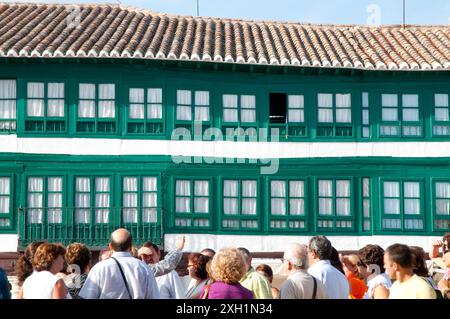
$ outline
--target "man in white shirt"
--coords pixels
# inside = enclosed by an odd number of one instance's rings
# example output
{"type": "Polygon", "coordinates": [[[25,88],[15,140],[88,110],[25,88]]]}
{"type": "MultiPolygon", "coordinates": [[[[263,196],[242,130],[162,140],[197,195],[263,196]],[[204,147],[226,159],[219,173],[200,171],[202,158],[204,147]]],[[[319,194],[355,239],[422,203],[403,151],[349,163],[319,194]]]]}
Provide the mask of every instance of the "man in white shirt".
{"type": "MultiPolygon", "coordinates": [[[[174,269],[172,271],[163,275],[156,277],[156,281],[159,289],[161,299],[185,299],[185,291],[184,286],[178,274],[174,269]]],[[[161,253],[159,247],[153,243],[147,242],[138,252],[139,258],[144,262],[152,266],[156,265],[161,262],[161,253]]]]}
{"type": "Polygon", "coordinates": [[[331,242],[324,236],[315,236],[310,240],[308,248],[309,264],[308,273],[321,281],[324,285],[326,289],[328,297],[331,299],[348,299],[350,289],[348,281],[344,274],[331,265],[330,260],[332,249],[331,242]]]}
{"type": "Polygon", "coordinates": [[[152,270],[143,262],[135,258],[131,255],[132,241],[132,235],[124,228],[115,230],[111,235],[111,240],[109,246],[113,252],[112,257],[98,263],[91,269],[84,285],[79,294],[82,299],[159,299],[159,291],[152,270]]]}

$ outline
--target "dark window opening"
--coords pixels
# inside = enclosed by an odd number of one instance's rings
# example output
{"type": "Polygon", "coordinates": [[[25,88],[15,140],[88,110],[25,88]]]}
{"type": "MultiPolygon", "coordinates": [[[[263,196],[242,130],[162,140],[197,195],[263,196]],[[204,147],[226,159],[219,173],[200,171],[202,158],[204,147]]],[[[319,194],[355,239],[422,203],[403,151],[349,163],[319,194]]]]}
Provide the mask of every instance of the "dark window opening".
{"type": "Polygon", "coordinates": [[[286,123],[287,105],[287,94],[283,93],[270,93],[270,123],[286,123]]]}

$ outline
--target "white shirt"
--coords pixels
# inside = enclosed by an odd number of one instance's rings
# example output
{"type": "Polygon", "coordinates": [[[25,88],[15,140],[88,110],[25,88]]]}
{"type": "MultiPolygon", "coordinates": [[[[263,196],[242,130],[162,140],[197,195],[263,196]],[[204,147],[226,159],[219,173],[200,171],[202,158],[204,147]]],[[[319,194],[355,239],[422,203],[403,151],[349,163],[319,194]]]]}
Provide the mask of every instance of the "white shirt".
{"type": "Polygon", "coordinates": [[[48,271],[35,271],[23,282],[23,299],[53,299],[53,291],[56,283],[60,278],[48,271]]]}
{"type": "Polygon", "coordinates": [[[391,289],[392,283],[389,277],[386,273],[382,273],[367,281],[367,285],[368,289],[364,297],[366,299],[372,299],[374,290],[377,286],[381,285],[387,288],[387,289],[391,289]]]}
{"type": "Polygon", "coordinates": [[[169,273],[165,275],[156,277],[156,281],[159,289],[161,299],[184,299],[185,297],[184,287],[179,276],[175,270],[174,270],[169,273]]]}
{"type": "Polygon", "coordinates": [[[310,266],[307,272],[323,283],[326,289],[328,295],[330,299],[348,299],[350,290],[349,284],[347,278],[341,272],[331,265],[330,260],[321,260],[310,266]]]}
{"type": "MultiPolygon", "coordinates": [[[[96,264],[90,271],[84,285],[79,294],[82,299],[131,299],[128,293],[118,266],[114,259],[109,258],[96,264]]],[[[128,252],[114,252],[112,256],[116,258],[122,268],[130,290],[133,299],[159,299],[159,291],[152,270],[145,263],[134,257],[128,252]]]]}

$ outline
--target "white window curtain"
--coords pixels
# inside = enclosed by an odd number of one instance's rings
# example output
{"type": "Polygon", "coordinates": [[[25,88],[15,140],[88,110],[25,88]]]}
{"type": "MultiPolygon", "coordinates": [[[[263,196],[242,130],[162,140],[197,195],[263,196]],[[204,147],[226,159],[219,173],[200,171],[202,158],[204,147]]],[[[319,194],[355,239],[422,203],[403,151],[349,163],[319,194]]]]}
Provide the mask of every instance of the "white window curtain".
{"type": "Polygon", "coordinates": [[[147,92],[148,93],[147,100],[148,104],[147,109],[147,118],[152,119],[162,119],[162,89],[160,88],[149,88],[147,92]]]}
{"type": "Polygon", "coordinates": [[[28,178],[28,208],[29,206],[28,215],[28,223],[43,223],[43,178],[28,178]]]}
{"type": "Polygon", "coordinates": [[[399,199],[385,198],[388,197],[399,197],[400,193],[399,182],[384,182],[383,186],[385,199],[384,200],[384,213],[389,214],[400,214],[400,203],[399,199]]]}
{"type": "MultiPolygon", "coordinates": [[[[258,182],[254,181],[244,180],[246,181],[242,181],[242,196],[245,197],[256,197],[257,195],[257,183],[258,182]]],[[[256,215],[256,198],[243,198],[242,201],[242,214],[245,215],[256,215]]]]}
{"type": "Polygon", "coordinates": [[[321,123],[332,123],[333,121],[332,98],[332,94],[327,94],[319,93],[318,96],[318,122],[321,123]]]}
{"type": "Polygon", "coordinates": [[[274,215],[286,215],[286,202],[284,197],[286,197],[286,182],[284,181],[271,181],[271,197],[277,197],[275,198],[271,198],[271,214],[274,215]],[[284,198],[279,198],[282,197],[284,198]]]}
{"type": "Polygon", "coordinates": [[[254,95],[242,95],[241,98],[241,122],[248,123],[252,123],[256,121],[256,100],[254,95]]]}
{"type": "Polygon", "coordinates": [[[99,84],[99,99],[104,100],[115,100],[115,84],[99,84]]]}
{"type": "Polygon", "coordinates": [[[332,184],[333,184],[331,180],[319,180],[318,185],[319,185],[319,215],[332,215],[332,184]],[[330,197],[328,198],[320,198],[321,197],[330,197]]]}
{"type": "Polygon", "coordinates": [[[79,99],[87,99],[94,100],[95,98],[95,84],[88,84],[80,83],[79,86],[79,99]]]}
{"type": "Polygon", "coordinates": [[[365,125],[369,125],[369,110],[362,110],[362,124],[365,125]]]}
{"type": "Polygon", "coordinates": [[[209,211],[209,181],[195,181],[194,186],[194,193],[195,197],[194,204],[194,211],[198,213],[208,213],[209,211]]]}
{"type": "Polygon", "coordinates": [[[242,196],[245,197],[256,197],[257,195],[257,182],[255,181],[249,180],[245,180],[243,181],[242,182],[242,196]]]}
{"type": "Polygon", "coordinates": [[[304,197],[304,182],[302,181],[289,181],[289,196],[292,197],[304,197]]]}
{"type": "Polygon", "coordinates": [[[368,92],[362,92],[362,107],[364,108],[368,108],[369,106],[369,96],[368,92]]]}
{"type": "Polygon", "coordinates": [[[148,207],[152,208],[157,207],[157,193],[155,192],[147,192],[143,193],[143,207],[148,207]]]}
{"type": "Polygon", "coordinates": [[[438,107],[448,107],[449,105],[449,101],[448,94],[436,94],[434,95],[435,101],[435,106],[438,107]]]}
{"type": "Polygon", "coordinates": [[[289,95],[288,98],[288,122],[295,123],[299,123],[304,122],[304,96],[302,95],[289,95]]]}
{"type": "Polygon", "coordinates": [[[398,105],[398,96],[395,94],[382,94],[382,106],[385,107],[397,107],[398,105]]]}
{"type": "Polygon", "coordinates": [[[412,121],[416,122],[419,121],[419,110],[417,109],[408,108],[402,110],[403,121],[408,121],[412,122],[412,121]]]}
{"type": "Polygon", "coordinates": [[[234,180],[225,180],[224,183],[223,195],[224,197],[224,214],[229,215],[237,215],[238,213],[238,181],[234,180]],[[225,198],[227,197],[234,197],[232,198],[225,198]]]}
{"type": "Polygon", "coordinates": [[[189,196],[191,195],[190,186],[190,181],[188,180],[177,180],[176,183],[176,212],[186,213],[190,212],[190,197],[183,197],[185,196],[189,196]]]}
{"type": "Polygon", "coordinates": [[[98,112],[98,117],[101,118],[115,118],[115,102],[113,101],[99,101],[98,112]]]}
{"type": "MultiPolygon", "coordinates": [[[[4,120],[5,119],[16,119],[16,80],[0,80],[0,119],[4,120]]],[[[0,123],[0,128],[4,128],[8,129],[11,128],[15,128],[14,124],[6,123],[0,123]]]]}
{"type": "Polygon", "coordinates": [[[75,180],[76,187],[75,185],[76,192],[75,201],[75,221],[77,224],[84,223],[90,223],[90,179],[83,177],[77,177],[75,180]]]}
{"type": "Polygon", "coordinates": [[[143,222],[146,223],[156,223],[157,221],[157,209],[155,208],[146,208],[148,209],[143,209],[143,222]]]}
{"type": "Polygon", "coordinates": [[[123,205],[122,218],[125,223],[137,223],[138,221],[137,207],[138,207],[138,196],[137,192],[138,188],[138,181],[136,177],[125,177],[123,180],[123,205]]]}
{"type": "Polygon", "coordinates": [[[346,180],[337,180],[336,183],[336,196],[339,197],[350,197],[350,181],[346,180]]]}
{"type": "Polygon", "coordinates": [[[420,214],[420,184],[417,182],[405,182],[404,185],[404,210],[405,214],[420,214]]]}
{"type": "Polygon", "coordinates": [[[157,178],[155,177],[144,177],[143,180],[143,191],[157,191],[157,178]]]}
{"type": "Polygon", "coordinates": [[[95,197],[95,208],[96,206],[95,215],[95,219],[96,223],[108,223],[109,221],[110,193],[109,195],[110,187],[110,178],[106,177],[96,177],[95,180],[95,188],[96,192],[95,197]]]}
{"type": "Polygon", "coordinates": [[[34,82],[28,82],[27,85],[27,116],[42,117],[44,116],[44,83],[34,82]]]}
{"type": "Polygon", "coordinates": [[[449,112],[448,108],[440,108],[436,107],[435,110],[435,120],[438,121],[449,121],[449,112]]]}
{"type": "Polygon", "coordinates": [[[187,90],[177,90],[177,106],[176,119],[179,120],[188,120],[188,121],[192,120],[191,99],[191,91],[187,90]]]}
{"type": "Polygon", "coordinates": [[[0,214],[9,214],[10,212],[10,178],[8,177],[1,177],[0,180],[0,214]]]}
{"type": "Polygon", "coordinates": [[[79,102],[78,109],[78,117],[83,118],[94,118],[95,116],[95,101],[84,100],[80,100],[79,102]]]}
{"type": "Polygon", "coordinates": [[[363,187],[363,197],[369,197],[370,195],[370,179],[368,178],[364,178],[362,179],[363,187]]]}
{"type": "Polygon", "coordinates": [[[416,94],[406,94],[402,95],[402,103],[403,107],[416,107],[416,109],[419,105],[418,100],[418,95],[416,94]]]}
{"type": "Polygon", "coordinates": [[[290,215],[304,215],[305,208],[304,207],[304,199],[300,199],[292,198],[289,201],[289,209],[290,215]]]}
{"type": "Polygon", "coordinates": [[[47,202],[48,210],[48,223],[62,223],[62,206],[63,208],[62,199],[62,177],[51,177],[47,179],[48,197],[48,204],[47,202]]]}
{"type": "Polygon", "coordinates": [[[351,123],[351,94],[336,94],[336,122],[339,123],[351,123]]]}
{"type": "Polygon", "coordinates": [[[382,121],[397,121],[398,119],[398,110],[395,108],[383,108],[382,111],[382,121]]]}
{"type": "Polygon", "coordinates": [[[446,182],[437,182],[435,186],[436,200],[436,214],[439,215],[450,215],[450,183],[446,182]]]}
{"type": "Polygon", "coordinates": [[[144,119],[144,89],[136,88],[130,88],[129,91],[129,99],[130,103],[129,110],[129,118],[132,119],[144,119]]]}
{"type": "Polygon", "coordinates": [[[47,116],[52,117],[64,117],[64,83],[48,83],[48,91],[47,112],[47,116]]]}
{"type": "Polygon", "coordinates": [[[226,122],[237,122],[238,120],[238,97],[239,96],[235,95],[224,94],[222,97],[223,103],[223,121],[226,122]]]}

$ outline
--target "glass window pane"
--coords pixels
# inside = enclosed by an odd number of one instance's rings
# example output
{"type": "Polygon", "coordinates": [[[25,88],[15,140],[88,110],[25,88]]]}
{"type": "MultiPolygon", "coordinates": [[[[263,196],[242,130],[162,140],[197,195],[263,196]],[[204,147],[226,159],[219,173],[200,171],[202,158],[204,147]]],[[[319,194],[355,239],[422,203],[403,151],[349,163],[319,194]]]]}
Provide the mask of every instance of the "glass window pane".
{"type": "Polygon", "coordinates": [[[271,214],[274,215],[286,215],[286,203],[285,199],[276,198],[272,198],[271,201],[271,214]]]}
{"type": "Polygon", "coordinates": [[[129,91],[129,102],[132,103],[144,103],[144,89],[140,88],[130,88],[129,91]]]}
{"type": "Polygon", "coordinates": [[[48,83],[48,98],[64,99],[64,83],[48,83]]]}
{"type": "Polygon", "coordinates": [[[95,116],[95,102],[93,101],[81,101],[83,100],[79,101],[78,112],[78,117],[83,118],[94,118],[95,116]]]}
{"type": "Polygon", "coordinates": [[[405,199],[404,202],[404,213],[407,214],[420,214],[420,199],[405,199]]]}
{"type": "Polygon", "coordinates": [[[387,214],[400,214],[400,203],[399,199],[384,199],[384,213],[387,214]]]}
{"type": "Polygon", "coordinates": [[[397,121],[398,119],[398,110],[393,108],[383,108],[382,111],[382,120],[385,121],[397,121]]]}
{"type": "Polygon", "coordinates": [[[106,99],[111,100],[115,99],[115,85],[113,84],[99,84],[99,99],[106,99]]]}
{"type": "Polygon", "coordinates": [[[254,109],[256,106],[255,100],[255,96],[253,95],[242,95],[241,98],[241,108],[247,108],[254,109]]]}
{"type": "Polygon", "coordinates": [[[450,183],[446,182],[436,182],[435,185],[436,193],[436,197],[439,198],[450,198],[450,183]]]}
{"type": "Polygon", "coordinates": [[[450,199],[437,199],[436,202],[436,214],[439,215],[450,215],[450,199]]]}
{"type": "Polygon", "coordinates": [[[368,108],[369,106],[369,96],[368,92],[363,92],[362,95],[362,104],[363,108],[368,108]]]}
{"type": "Polygon", "coordinates": [[[398,197],[400,196],[399,187],[399,182],[384,182],[384,196],[387,197],[398,197]]]}
{"type": "Polygon", "coordinates": [[[209,181],[195,181],[194,192],[195,196],[209,196],[209,181]]]}
{"type": "Polygon", "coordinates": [[[162,89],[160,88],[149,88],[147,92],[148,96],[147,97],[147,101],[148,103],[161,104],[162,102],[162,89]]]}
{"type": "Polygon", "coordinates": [[[382,106],[385,107],[397,107],[398,105],[398,96],[395,94],[382,94],[382,106]]]}
{"type": "Polygon", "coordinates": [[[416,94],[404,94],[402,97],[402,101],[403,107],[418,107],[418,95],[416,94]]]}
{"type": "Polygon", "coordinates": [[[332,108],[332,94],[327,94],[319,93],[318,96],[318,107],[321,108],[332,108]]]}
{"type": "Polygon", "coordinates": [[[96,192],[109,192],[110,190],[110,178],[108,177],[96,177],[95,180],[95,188],[96,192]]]}
{"type": "Polygon", "coordinates": [[[47,183],[48,181],[48,185],[47,187],[49,192],[62,192],[62,178],[60,177],[49,177],[47,183]]]}
{"type": "Polygon", "coordinates": [[[186,105],[191,105],[191,91],[187,90],[177,90],[177,104],[186,105]]]}
{"type": "Polygon", "coordinates": [[[129,118],[132,119],[144,119],[144,104],[130,104],[129,109],[129,118]]]}
{"type": "Polygon", "coordinates": [[[191,107],[189,106],[182,106],[178,105],[177,108],[176,119],[179,120],[189,120],[189,122],[192,118],[191,107]]]}
{"type": "Polygon", "coordinates": [[[202,106],[208,106],[209,104],[209,92],[207,91],[196,91],[195,94],[195,105],[202,106]]]}
{"type": "Polygon", "coordinates": [[[115,102],[113,101],[100,101],[98,107],[98,117],[101,118],[115,118],[115,102]]]}
{"type": "Polygon", "coordinates": [[[137,177],[124,177],[123,180],[123,191],[128,192],[137,192],[138,190],[138,182],[137,177]]]}
{"type": "Polygon", "coordinates": [[[79,87],[79,98],[82,99],[95,99],[95,85],[93,84],[81,84],[80,82],[79,87]]]}
{"type": "Polygon", "coordinates": [[[160,104],[152,104],[147,106],[147,118],[150,119],[162,119],[162,105],[160,104]]]}
{"type": "Polygon", "coordinates": [[[202,197],[198,197],[194,199],[194,211],[197,213],[208,213],[209,211],[209,198],[202,197]]]}
{"type": "Polygon", "coordinates": [[[304,197],[304,182],[302,181],[289,181],[289,196],[292,197],[304,197]]]}
{"type": "Polygon", "coordinates": [[[144,177],[143,180],[143,191],[157,191],[157,178],[155,177],[144,177]]]}
{"type": "Polygon", "coordinates": [[[300,123],[304,122],[304,113],[303,109],[289,109],[288,112],[288,122],[293,123],[300,123]]]}
{"type": "Polygon", "coordinates": [[[64,100],[48,100],[47,116],[52,117],[64,117],[64,100]]]}
{"type": "Polygon", "coordinates": [[[223,121],[226,122],[237,122],[238,120],[238,110],[236,109],[224,109],[223,112],[223,121]]]}
{"type": "Polygon", "coordinates": [[[237,108],[238,106],[238,96],[236,95],[229,95],[225,94],[224,96],[223,94],[223,107],[226,108],[237,108]]]}
{"type": "Polygon", "coordinates": [[[223,189],[224,196],[237,197],[238,195],[238,181],[232,180],[225,180],[224,183],[224,191],[223,189]]]}
{"type": "Polygon", "coordinates": [[[364,178],[362,179],[363,185],[363,196],[365,197],[369,197],[370,195],[370,182],[369,178],[364,178]]]}
{"type": "Polygon", "coordinates": [[[324,197],[331,197],[332,195],[332,181],[330,180],[319,180],[318,184],[319,186],[319,196],[324,197]]]}
{"type": "Polygon", "coordinates": [[[350,197],[350,181],[346,180],[337,180],[336,183],[336,196],[339,197],[350,197]]]}
{"type": "Polygon", "coordinates": [[[241,122],[246,123],[252,123],[256,121],[256,111],[254,110],[250,110],[242,109],[241,112],[241,122]]]}
{"type": "Polygon", "coordinates": [[[449,121],[449,113],[448,108],[435,108],[435,120],[438,121],[449,121]]]}
{"type": "Polygon", "coordinates": [[[14,80],[0,80],[0,99],[15,99],[16,97],[16,81],[14,80]]]}
{"type": "Polygon", "coordinates": [[[239,214],[238,213],[238,200],[235,198],[225,198],[223,202],[224,208],[223,206],[224,212],[224,214],[235,215],[239,214]]]}
{"type": "Polygon", "coordinates": [[[351,211],[350,210],[350,199],[346,198],[337,198],[336,201],[336,215],[339,216],[350,216],[351,211]]]}
{"type": "Polygon", "coordinates": [[[405,182],[404,185],[404,196],[407,197],[420,197],[420,186],[419,182],[405,182]]]}
{"type": "Polygon", "coordinates": [[[296,108],[304,108],[304,96],[302,95],[289,95],[288,98],[288,107],[289,109],[296,108]]]}
{"type": "Polygon", "coordinates": [[[44,115],[44,100],[30,99],[28,99],[27,102],[27,114],[28,116],[43,117],[44,115]]]}
{"type": "Polygon", "coordinates": [[[256,197],[257,193],[257,182],[255,181],[244,180],[246,181],[242,181],[242,195],[245,197],[256,197]]]}
{"type": "Polygon", "coordinates": [[[191,192],[190,191],[190,181],[188,180],[177,180],[176,183],[176,195],[185,196],[190,196],[191,192]]]}
{"type": "Polygon", "coordinates": [[[351,123],[351,110],[349,109],[337,109],[336,112],[336,122],[339,123],[351,123]]]}
{"type": "Polygon", "coordinates": [[[319,198],[319,215],[332,215],[332,199],[330,198],[319,198]]]}
{"type": "Polygon", "coordinates": [[[336,107],[339,108],[350,108],[351,106],[351,94],[336,94],[336,107]]]}
{"type": "Polygon", "coordinates": [[[447,107],[449,106],[448,95],[449,94],[436,94],[434,95],[435,99],[435,106],[438,107],[447,107]]]}
{"type": "Polygon", "coordinates": [[[33,82],[29,82],[28,84],[27,82],[27,97],[30,98],[39,98],[43,99],[44,97],[44,83],[33,82]]]}
{"type": "Polygon", "coordinates": [[[243,216],[244,215],[256,215],[256,198],[246,198],[242,200],[242,208],[241,208],[243,216]]]}
{"type": "Polygon", "coordinates": [[[304,199],[290,199],[289,202],[289,211],[290,215],[304,215],[305,213],[304,199]]]}
{"type": "Polygon", "coordinates": [[[175,207],[176,212],[185,213],[191,212],[190,211],[190,198],[180,197],[176,197],[176,209],[175,207]]]}
{"type": "Polygon", "coordinates": [[[286,182],[284,181],[277,181],[273,180],[272,182],[271,180],[271,196],[274,197],[285,197],[286,195],[286,182]]]}
{"type": "Polygon", "coordinates": [[[419,113],[418,109],[403,109],[403,121],[419,121],[419,113]]]}
{"type": "Polygon", "coordinates": [[[333,121],[333,110],[331,109],[319,109],[318,112],[318,122],[321,123],[332,123],[333,121]]]}

